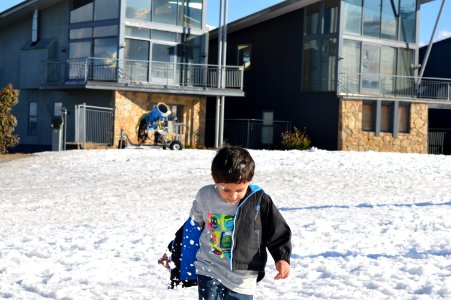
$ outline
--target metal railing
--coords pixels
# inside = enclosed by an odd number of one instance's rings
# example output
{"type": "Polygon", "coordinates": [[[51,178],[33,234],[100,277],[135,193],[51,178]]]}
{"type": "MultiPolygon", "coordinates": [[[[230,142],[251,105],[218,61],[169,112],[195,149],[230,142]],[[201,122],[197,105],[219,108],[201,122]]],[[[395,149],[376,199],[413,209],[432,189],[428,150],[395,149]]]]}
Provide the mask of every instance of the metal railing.
{"type": "Polygon", "coordinates": [[[451,101],[451,79],[439,78],[423,78],[418,86],[418,78],[410,76],[399,76],[379,74],[357,73],[359,74],[340,73],[338,83],[338,93],[342,95],[373,95],[391,98],[396,98],[400,97],[405,98],[447,101],[451,101]]]}
{"type": "Polygon", "coordinates": [[[224,123],[224,140],[228,143],[234,145],[239,145],[248,148],[260,149],[269,148],[276,148],[281,147],[282,133],[291,130],[291,122],[287,121],[273,121],[273,125],[265,125],[262,119],[226,119],[224,123]]]}
{"type": "Polygon", "coordinates": [[[114,112],[113,108],[106,107],[90,106],[85,104],[75,105],[75,142],[79,144],[84,148],[86,148],[86,143],[105,145],[113,145],[114,112]]]}
{"type": "Polygon", "coordinates": [[[431,154],[451,154],[451,129],[429,129],[428,134],[428,153],[431,154]]]}
{"type": "Polygon", "coordinates": [[[120,60],[100,58],[86,58],[84,59],[72,59],[64,62],[58,61],[47,61],[43,62],[41,84],[51,84],[68,85],[72,84],[85,83],[89,81],[102,81],[135,84],[153,84],[170,86],[191,87],[218,88],[218,81],[220,72],[223,72],[225,79],[225,89],[243,89],[243,74],[244,70],[242,66],[226,66],[220,69],[215,65],[183,63],[150,61],[134,60],[120,60]]]}

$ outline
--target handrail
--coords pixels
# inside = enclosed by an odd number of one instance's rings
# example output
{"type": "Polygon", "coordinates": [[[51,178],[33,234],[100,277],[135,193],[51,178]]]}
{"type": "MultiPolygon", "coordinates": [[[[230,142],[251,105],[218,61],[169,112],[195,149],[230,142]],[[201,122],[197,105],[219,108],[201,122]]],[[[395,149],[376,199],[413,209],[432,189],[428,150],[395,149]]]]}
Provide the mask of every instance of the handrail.
{"type": "Polygon", "coordinates": [[[343,95],[373,95],[391,98],[407,98],[427,100],[451,101],[451,78],[443,78],[423,77],[419,85],[417,87],[418,77],[410,76],[405,76],[365,73],[341,73],[337,81],[337,85],[338,94],[343,95]]]}
{"type": "MultiPolygon", "coordinates": [[[[89,57],[90,58],[72,59],[65,61],[44,61],[41,83],[46,84],[72,84],[81,82],[85,83],[89,81],[106,81],[141,85],[152,84],[171,86],[218,88],[218,83],[220,71],[217,65],[207,64],[184,63],[120,59],[103,58],[89,57]]],[[[238,89],[243,90],[243,80],[244,68],[241,66],[229,66],[223,66],[222,71],[225,75],[225,89],[238,89]]]]}

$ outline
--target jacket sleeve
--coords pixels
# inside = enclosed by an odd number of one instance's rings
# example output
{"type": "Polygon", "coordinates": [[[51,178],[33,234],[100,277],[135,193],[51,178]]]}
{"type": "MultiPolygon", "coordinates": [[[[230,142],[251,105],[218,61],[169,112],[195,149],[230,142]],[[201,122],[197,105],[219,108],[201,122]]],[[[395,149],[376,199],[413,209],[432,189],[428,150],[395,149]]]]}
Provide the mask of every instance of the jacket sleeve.
{"type": "Polygon", "coordinates": [[[264,242],[275,262],[280,260],[284,260],[290,263],[290,258],[292,249],[291,240],[291,230],[287,223],[273,202],[269,195],[265,194],[262,197],[261,207],[263,234],[264,242]]]}

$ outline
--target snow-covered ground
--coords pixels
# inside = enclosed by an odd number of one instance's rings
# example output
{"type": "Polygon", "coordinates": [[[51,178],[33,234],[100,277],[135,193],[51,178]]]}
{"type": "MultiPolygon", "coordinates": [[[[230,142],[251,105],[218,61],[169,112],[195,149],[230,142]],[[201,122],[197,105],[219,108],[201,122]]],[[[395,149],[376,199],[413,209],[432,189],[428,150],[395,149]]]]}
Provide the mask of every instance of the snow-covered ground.
{"type": "MultiPolygon", "coordinates": [[[[190,206],[198,189],[211,181],[209,170],[214,151],[206,150],[171,151],[154,149],[70,151],[57,153],[47,152],[0,164],[0,298],[27,299],[197,299],[197,288],[167,290],[168,272],[156,263],[178,228],[188,216],[190,206]]],[[[261,185],[272,197],[291,227],[293,235],[292,273],[288,280],[274,282],[275,269],[271,260],[268,266],[266,278],[259,284],[255,299],[418,299],[451,298],[451,157],[413,154],[333,152],[316,150],[312,151],[251,151],[257,165],[254,183],[261,185]]]]}

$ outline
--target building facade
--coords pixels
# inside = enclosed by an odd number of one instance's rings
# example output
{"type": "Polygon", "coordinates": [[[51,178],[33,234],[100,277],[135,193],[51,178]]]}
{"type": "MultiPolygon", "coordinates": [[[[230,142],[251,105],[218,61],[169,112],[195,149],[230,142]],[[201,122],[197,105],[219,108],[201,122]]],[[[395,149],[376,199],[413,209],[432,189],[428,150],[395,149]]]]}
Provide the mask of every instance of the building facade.
{"type": "MultiPolygon", "coordinates": [[[[241,64],[244,69],[245,101],[237,102],[230,100],[226,108],[226,118],[261,118],[265,114],[270,114],[273,119],[288,120],[296,127],[305,129],[316,147],[332,150],[384,151],[428,153],[428,138],[429,110],[436,105],[447,106],[451,103],[442,92],[450,86],[444,83],[438,87],[432,79],[418,79],[419,57],[418,33],[419,29],[419,12],[422,4],[430,1],[416,0],[332,0],[310,1],[286,1],[257,13],[231,23],[228,28],[228,64],[241,64]]],[[[211,33],[210,49],[212,53],[216,43],[215,33],[211,33]]],[[[210,55],[210,61],[214,62],[215,55],[210,55]]]]}
{"type": "Polygon", "coordinates": [[[187,145],[204,145],[205,127],[206,97],[224,95],[235,97],[243,97],[241,80],[242,72],[241,67],[229,67],[223,71],[230,75],[225,88],[218,88],[218,74],[220,70],[215,65],[208,65],[208,34],[206,28],[206,0],[28,0],[0,13],[0,87],[10,83],[21,92],[19,102],[13,111],[19,121],[16,131],[20,138],[20,146],[47,149],[52,143],[51,119],[61,116],[63,106],[67,109],[66,138],[67,142],[76,141],[77,126],[76,107],[84,104],[94,107],[111,109],[113,118],[108,144],[117,144],[122,128],[133,140],[136,136],[136,126],[140,117],[158,103],[163,102],[170,107],[174,119],[183,124],[182,142],[187,145]]]}

